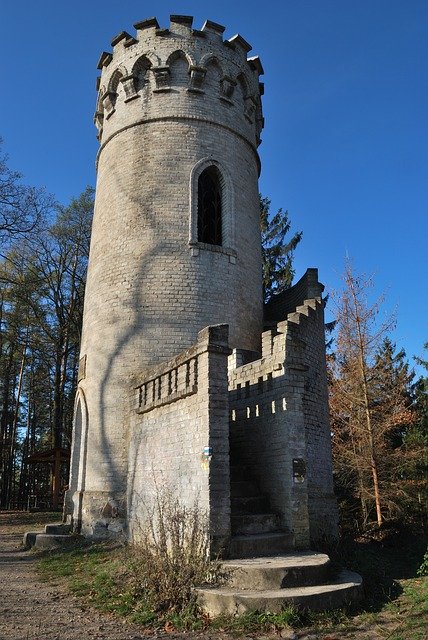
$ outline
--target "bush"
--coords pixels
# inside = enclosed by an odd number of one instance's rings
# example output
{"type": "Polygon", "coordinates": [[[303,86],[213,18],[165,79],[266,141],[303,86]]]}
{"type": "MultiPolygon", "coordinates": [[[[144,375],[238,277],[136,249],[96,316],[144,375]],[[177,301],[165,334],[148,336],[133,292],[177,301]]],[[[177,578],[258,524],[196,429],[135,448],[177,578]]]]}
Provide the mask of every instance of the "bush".
{"type": "Polygon", "coordinates": [[[158,493],[152,513],[146,524],[140,527],[139,542],[132,547],[131,566],[135,582],[135,586],[140,595],[157,615],[174,614],[183,614],[187,618],[194,616],[198,611],[194,588],[217,580],[220,573],[220,566],[218,562],[210,560],[209,551],[208,519],[196,503],[190,508],[183,506],[176,497],[158,493]]]}

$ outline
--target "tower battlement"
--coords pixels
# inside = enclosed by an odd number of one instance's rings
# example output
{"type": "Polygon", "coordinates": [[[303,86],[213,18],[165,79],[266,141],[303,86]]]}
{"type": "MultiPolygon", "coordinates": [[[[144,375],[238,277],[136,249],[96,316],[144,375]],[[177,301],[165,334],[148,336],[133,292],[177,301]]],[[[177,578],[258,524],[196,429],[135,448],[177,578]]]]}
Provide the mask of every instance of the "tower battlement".
{"type": "Polygon", "coordinates": [[[98,93],[95,122],[102,147],[112,136],[129,127],[160,119],[178,118],[209,121],[215,125],[228,128],[242,137],[255,149],[261,142],[260,136],[263,125],[261,98],[264,85],[258,81],[264,70],[258,57],[246,57],[252,46],[238,34],[223,41],[224,27],[207,19],[199,31],[193,28],[193,17],[171,14],[169,28],[161,28],[155,17],[135,23],[136,37],[123,30],[111,42],[113,52],[102,52],[98,65],[102,75],[96,80],[98,93]]]}

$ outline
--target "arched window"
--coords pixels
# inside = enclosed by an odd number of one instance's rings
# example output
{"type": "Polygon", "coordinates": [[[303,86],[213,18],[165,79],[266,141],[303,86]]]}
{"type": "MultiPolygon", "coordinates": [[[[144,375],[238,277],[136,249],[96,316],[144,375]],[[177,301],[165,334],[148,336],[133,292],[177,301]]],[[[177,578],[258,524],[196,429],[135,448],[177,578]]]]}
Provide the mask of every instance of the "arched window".
{"type": "Polygon", "coordinates": [[[196,257],[202,252],[209,251],[228,255],[231,263],[236,258],[235,245],[234,195],[233,190],[233,184],[227,168],[221,164],[212,155],[199,160],[191,170],[189,187],[190,191],[189,245],[192,256],[196,257]]]}
{"type": "Polygon", "coordinates": [[[222,197],[221,176],[219,170],[213,165],[205,169],[200,175],[198,179],[198,206],[197,219],[198,241],[204,243],[222,246],[222,197]]]}

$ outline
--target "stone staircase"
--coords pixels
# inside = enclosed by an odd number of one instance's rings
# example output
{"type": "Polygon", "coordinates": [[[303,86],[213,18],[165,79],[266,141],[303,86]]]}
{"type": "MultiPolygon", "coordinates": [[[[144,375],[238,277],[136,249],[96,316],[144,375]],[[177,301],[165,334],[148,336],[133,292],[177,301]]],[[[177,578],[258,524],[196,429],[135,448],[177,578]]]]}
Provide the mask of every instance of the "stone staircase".
{"type": "Polygon", "coordinates": [[[70,525],[59,523],[61,524],[49,524],[45,525],[44,532],[25,532],[23,540],[23,544],[26,549],[34,548],[38,550],[46,550],[59,549],[76,543],[77,536],[73,535],[70,535],[71,531],[70,525]]]}
{"type": "Polygon", "coordinates": [[[317,611],[339,608],[359,601],[362,591],[362,580],[359,575],[348,571],[342,571],[334,575],[329,565],[329,558],[324,554],[312,552],[300,552],[275,556],[229,560],[222,565],[227,577],[224,585],[217,588],[198,588],[198,599],[204,610],[212,616],[223,614],[237,615],[252,611],[260,611],[279,613],[288,605],[293,605],[299,608],[317,611]]]}
{"type": "Polygon", "coordinates": [[[294,540],[291,533],[281,528],[278,514],[272,512],[267,496],[261,493],[258,484],[252,476],[249,468],[245,466],[231,466],[231,524],[232,536],[229,551],[229,556],[235,558],[245,558],[263,555],[275,555],[294,548],[294,540]]]}
{"type": "Polygon", "coordinates": [[[293,534],[281,528],[279,516],[271,511],[267,497],[260,493],[258,486],[246,468],[231,466],[231,514],[232,535],[228,559],[222,565],[225,577],[221,587],[198,589],[198,600],[208,614],[215,616],[225,613],[235,615],[251,611],[266,611],[277,614],[288,605],[319,611],[337,608],[359,601],[362,591],[362,580],[360,576],[348,571],[335,572],[327,555],[313,551],[295,552],[293,534]]]}

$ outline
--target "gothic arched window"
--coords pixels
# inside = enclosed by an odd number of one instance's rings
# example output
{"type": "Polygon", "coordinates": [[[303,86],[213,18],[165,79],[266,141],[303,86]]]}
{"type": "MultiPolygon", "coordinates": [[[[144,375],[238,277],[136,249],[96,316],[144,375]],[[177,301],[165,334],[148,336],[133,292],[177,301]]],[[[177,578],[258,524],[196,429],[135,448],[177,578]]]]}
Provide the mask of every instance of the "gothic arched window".
{"type": "Polygon", "coordinates": [[[221,175],[217,167],[212,165],[205,169],[200,175],[198,179],[198,206],[197,219],[198,241],[204,243],[222,246],[222,198],[221,175]]]}

